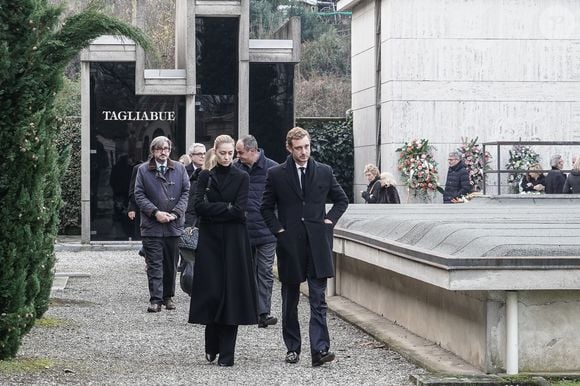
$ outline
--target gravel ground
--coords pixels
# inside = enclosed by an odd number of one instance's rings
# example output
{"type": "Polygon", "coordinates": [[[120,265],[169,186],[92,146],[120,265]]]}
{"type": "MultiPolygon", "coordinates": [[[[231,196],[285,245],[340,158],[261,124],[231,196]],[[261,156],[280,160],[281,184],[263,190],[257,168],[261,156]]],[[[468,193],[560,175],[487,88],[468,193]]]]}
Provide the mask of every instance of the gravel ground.
{"type": "MultiPolygon", "coordinates": [[[[47,368],[20,374],[0,374],[0,384],[259,384],[274,384],[407,385],[410,374],[424,372],[394,352],[384,348],[380,343],[330,312],[328,318],[332,349],[338,356],[334,362],[318,368],[311,368],[307,330],[309,312],[307,299],[302,297],[299,310],[303,335],[303,354],[299,363],[294,365],[284,363],[285,349],[282,339],[281,322],[266,329],[259,329],[255,326],[242,326],[239,330],[236,350],[235,367],[223,368],[207,363],[204,357],[204,326],[187,324],[189,297],[178,288],[176,298],[177,310],[153,314],[147,313],[148,295],[144,261],[134,251],[92,252],[57,252],[57,272],[80,272],[90,274],[90,278],[70,278],[65,291],[57,291],[46,317],[57,322],[55,326],[37,326],[25,337],[17,358],[21,359],[48,358],[54,363],[47,368]]],[[[273,296],[272,315],[280,316],[280,287],[276,282],[273,296]]]]}

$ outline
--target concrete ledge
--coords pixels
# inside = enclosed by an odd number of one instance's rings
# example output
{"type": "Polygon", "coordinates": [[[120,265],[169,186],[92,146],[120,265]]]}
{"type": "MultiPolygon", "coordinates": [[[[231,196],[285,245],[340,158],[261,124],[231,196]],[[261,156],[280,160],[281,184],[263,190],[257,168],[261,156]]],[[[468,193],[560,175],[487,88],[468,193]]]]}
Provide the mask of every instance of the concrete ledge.
{"type": "Polygon", "coordinates": [[[327,303],[330,309],[343,319],[356,326],[415,364],[432,372],[469,375],[481,375],[482,372],[448,351],[425,339],[418,336],[386,319],[347,299],[339,296],[327,297],[327,303]]]}

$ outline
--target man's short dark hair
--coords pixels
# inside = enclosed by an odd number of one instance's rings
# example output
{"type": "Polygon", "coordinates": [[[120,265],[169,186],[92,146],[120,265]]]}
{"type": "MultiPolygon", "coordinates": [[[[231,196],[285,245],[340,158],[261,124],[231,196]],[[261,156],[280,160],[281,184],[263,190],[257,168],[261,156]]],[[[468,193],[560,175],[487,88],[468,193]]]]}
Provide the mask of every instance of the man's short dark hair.
{"type": "Polygon", "coordinates": [[[254,150],[258,150],[258,144],[256,138],[252,135],[248,134],[241,137],[240,137],[239,141],[241,142],[243,146],[246,151],[254,150]]]}

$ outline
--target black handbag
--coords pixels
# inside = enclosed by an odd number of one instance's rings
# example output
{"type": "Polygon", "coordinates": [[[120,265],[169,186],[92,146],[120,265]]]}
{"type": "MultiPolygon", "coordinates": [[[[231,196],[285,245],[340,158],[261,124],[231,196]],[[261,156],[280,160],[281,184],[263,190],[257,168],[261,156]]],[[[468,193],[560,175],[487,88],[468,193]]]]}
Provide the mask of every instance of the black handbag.
{"type": "Polygon", "coordinates": [[[179,237],[178,242],[178,248],[193,251],[197,249],[199,234],[199,229],[196,227],[185,227],[183,234],[179,237]]]}

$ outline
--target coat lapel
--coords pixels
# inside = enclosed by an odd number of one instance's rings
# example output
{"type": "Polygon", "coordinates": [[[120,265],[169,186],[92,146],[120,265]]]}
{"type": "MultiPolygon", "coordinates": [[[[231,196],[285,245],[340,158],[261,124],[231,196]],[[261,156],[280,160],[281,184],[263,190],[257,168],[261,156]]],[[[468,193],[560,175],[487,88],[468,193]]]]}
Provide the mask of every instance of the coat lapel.
{"type": "Polygon", "coordinates": [[[302,199],[303,197],[302,190],[301,190],[297,172],[294,161],[290,155],[285,164],[284,168],[287,174],[287,180],[293,191],[302,199]]]}

